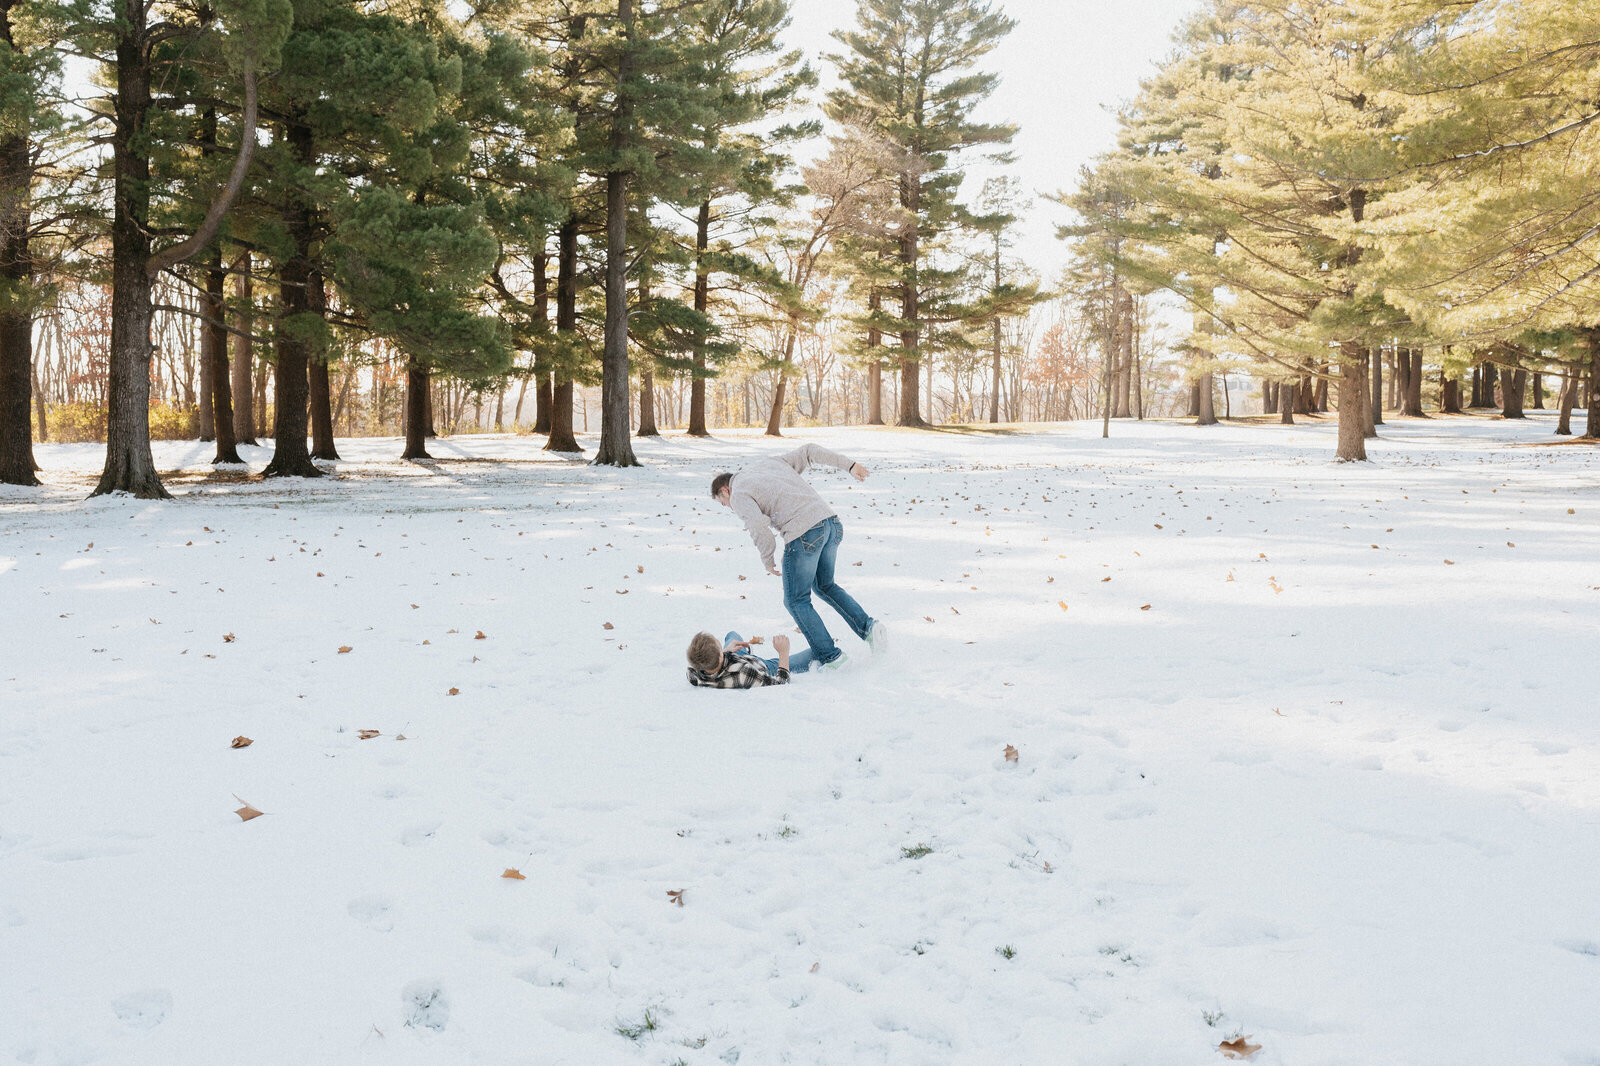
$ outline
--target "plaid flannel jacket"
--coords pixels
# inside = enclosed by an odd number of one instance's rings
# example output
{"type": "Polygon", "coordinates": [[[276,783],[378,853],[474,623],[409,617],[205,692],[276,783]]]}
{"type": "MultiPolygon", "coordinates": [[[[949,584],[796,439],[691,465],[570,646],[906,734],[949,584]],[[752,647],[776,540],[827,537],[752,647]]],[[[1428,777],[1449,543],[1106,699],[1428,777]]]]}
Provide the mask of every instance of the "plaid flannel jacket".
{"type": "Polygon", "coordinates": [[[704,674],[691,666],[686,669],[689,683],[694,686],[730,689],[743,689],[788,683],[790,679],[789,670],[779,667],[776,677],[769,673],[766,663],[757,656],[725,651],[722,670],[714,675],[704,674]]]}

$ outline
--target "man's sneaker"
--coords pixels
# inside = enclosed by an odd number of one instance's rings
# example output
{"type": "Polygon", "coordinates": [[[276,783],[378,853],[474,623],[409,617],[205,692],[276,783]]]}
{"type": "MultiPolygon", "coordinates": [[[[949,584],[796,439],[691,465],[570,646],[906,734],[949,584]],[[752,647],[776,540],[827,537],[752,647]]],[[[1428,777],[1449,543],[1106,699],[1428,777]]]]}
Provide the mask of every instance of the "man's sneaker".
{"type": "Polygon", "coordinates": [[[819,669],[828,670],[837,670],[843,667],[849,662],[849,656],[845,653],[841,652],[838,657],[828,662],[820,664],[819,669]]]}
{"type": "Polygon", "coordinates": [[[864,639],[874,655],[883,654],[888,649],[888,636],[887,627],[880,621],[874,620],[870,626],[864,639]]]}

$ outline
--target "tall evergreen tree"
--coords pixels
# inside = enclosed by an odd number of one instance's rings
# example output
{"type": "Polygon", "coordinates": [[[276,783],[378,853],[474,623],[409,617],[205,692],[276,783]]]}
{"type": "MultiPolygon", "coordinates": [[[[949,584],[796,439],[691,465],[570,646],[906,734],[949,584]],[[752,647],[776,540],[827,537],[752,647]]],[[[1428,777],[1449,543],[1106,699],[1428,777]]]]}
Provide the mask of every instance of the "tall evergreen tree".
{"type": "Polygon", "coordinates": [[[209,244],[244,185],[256,144],[259,78],[276,65],[293,16],[288,0],[218,0],[209,8],[174,8],[171,19],[154,23],[146,0],[84,0],[74,32],[79,51],[97,56],[110,71],[111,170],[113,175],[111,236],[112,313],[106,465],[93,494],[126,491],[143,498],[167,498],[154,465],[149,437],[152,288],[157,275],[191,258],[209,244]],[[154,104],[157,86],[179,84],[186,51],[178,43],[222,32],[221,53],[242,82],[238,141],[226,184],[216,193],[195,231],[184,238],[156,244],[150,226],[152,202],[165,188],[152,172],[152,161],[178,147],[166,138],[173,131],[154,104]]]}
{"type": "Polygon", "coordinates": [[[952,166],[956,154],[972,148],[1008,144],[1017,130],[1013,125],[979,123],[972,118],[974,109],[997,86],[998,75],[973,71],[974,65],[1003,39],[1016,24],[991,4],[980,0],[859,0],[856,29],[834,34],[847,50],[832,58],[843,85],[828,96],[827,113],[836,121],[872,129],[901,150],[903,161],[897,174],[900,204],[907,216],[895,249],[898,271],[891,290],[898,301],[900,404],[897,425],[926,426],[919,403],[919,371],[930,346],[927,306],[951,299],[960,282],[960,272],[939,272],[927,263],[930,250],[957,225],[962,216],[957,197],[963,174],[952,166]]]}

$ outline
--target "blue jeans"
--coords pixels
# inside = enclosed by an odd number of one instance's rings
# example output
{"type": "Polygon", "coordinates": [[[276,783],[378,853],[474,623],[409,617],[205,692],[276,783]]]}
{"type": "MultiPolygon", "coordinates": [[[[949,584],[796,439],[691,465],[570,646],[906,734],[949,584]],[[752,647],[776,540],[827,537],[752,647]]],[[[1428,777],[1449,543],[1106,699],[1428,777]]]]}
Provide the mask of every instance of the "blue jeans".
{"type": "Polygon", "coordinates": [[[853,598],[834,582],[836,552],[843,537],[842,523],[835,516],[827,518],[785,546],[782,564],[782,576],[786,608],[806,639],[817,662],[825,664],[837,659],[841,653],[813,606],[811,597],[814,592],[838,613],[857,636],[864,639],[873,621],[853,598]]]}
{"type": "MultiPolygon", "coordinates": [[[[813,662],[814,656],[808,649],[791,653],[789,667],[791,674],[808,671],[813,662]]],[[[771,676],[776,676],[779,668],[779,662],[777,658],[763,659],[771,676]]],[[[730,642],[738,642],[744,640],[737,631],[731,631],[725,636],[724,645],[725,650],[730,642]]],[[[753,649],[748,653],[755,654],[753,649]]]]}

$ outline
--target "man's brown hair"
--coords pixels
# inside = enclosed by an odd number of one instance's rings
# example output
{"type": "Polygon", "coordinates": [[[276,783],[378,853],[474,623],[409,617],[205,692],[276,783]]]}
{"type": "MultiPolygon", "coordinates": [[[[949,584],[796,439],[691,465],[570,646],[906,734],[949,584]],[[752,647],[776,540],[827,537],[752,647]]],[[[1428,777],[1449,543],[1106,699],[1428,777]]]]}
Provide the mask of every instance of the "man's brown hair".
{"type": "Polygon", "coordinates": [[[716,475],[713,480],[711,486],[711,494],[713,498],[718,498],[722,490],[730,485],[733,477],[731,473],[724,472],[716,475]]]}
{"type": "Polygon", "coordinates": [[[722,667],[723,655],[721,643],[709,632],[702,632],[695,635],[688,648],[687,656],[689,664],[700,673],[709,675],[718,673],[722,667]]]}

